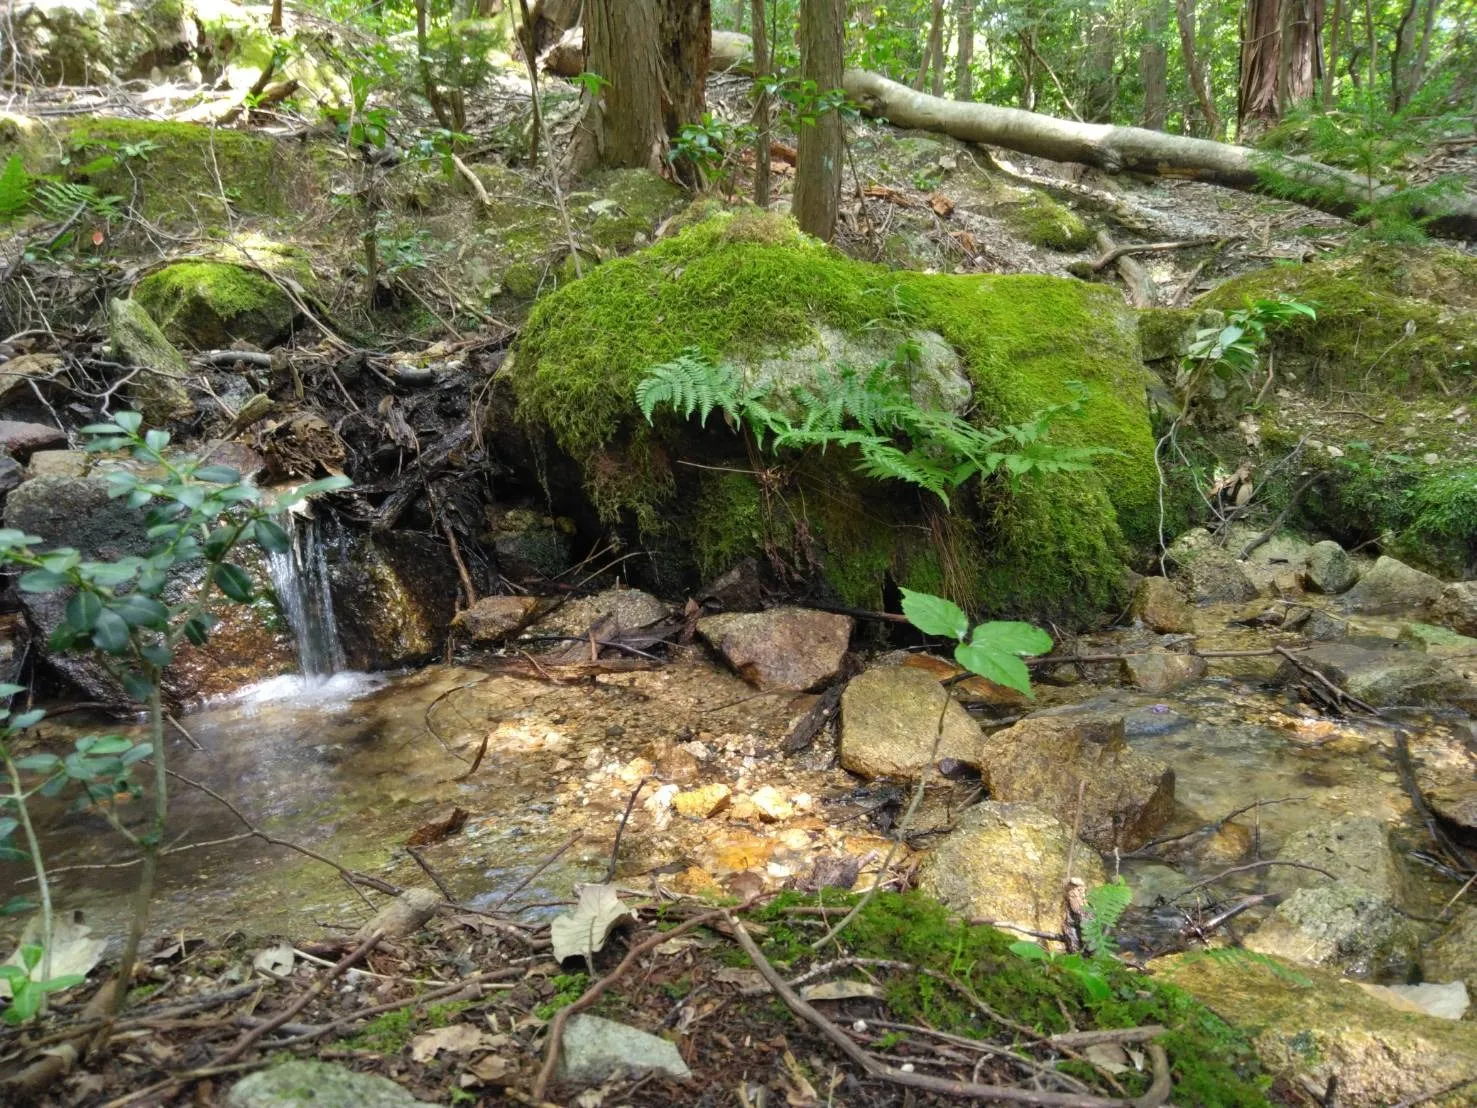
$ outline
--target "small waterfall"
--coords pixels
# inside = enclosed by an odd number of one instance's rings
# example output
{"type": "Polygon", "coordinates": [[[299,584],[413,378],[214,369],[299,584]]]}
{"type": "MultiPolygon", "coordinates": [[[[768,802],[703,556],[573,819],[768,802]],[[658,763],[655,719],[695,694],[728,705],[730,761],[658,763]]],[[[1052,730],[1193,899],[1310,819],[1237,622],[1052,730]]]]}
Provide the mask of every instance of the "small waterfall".
{"type": "Polygon", "coordinates": [[[345,669],[345,660],[335,621],[325,549],[318,520],[312,515],[289,512],[277,520],[292,540],[287,553],[268,555],[270,572],[281,609],[295,636],[302,675],[306,677],[324,677],[345,669]]]}

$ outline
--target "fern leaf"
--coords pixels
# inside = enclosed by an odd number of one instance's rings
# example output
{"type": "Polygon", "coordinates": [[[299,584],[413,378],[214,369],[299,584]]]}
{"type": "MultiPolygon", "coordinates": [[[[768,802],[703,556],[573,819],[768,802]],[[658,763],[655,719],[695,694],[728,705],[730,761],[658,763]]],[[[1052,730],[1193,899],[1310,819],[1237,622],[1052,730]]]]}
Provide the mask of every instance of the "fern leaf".
{"type": "Polygon", "coordinates": [[[1095,954],[1110,954],[1116,947],[1115,932],[1118,924],[1132,900],[1132,891],[1120,875],[1113,882],[1096,886],[1087,892],[1087,910],[1083,915],[1082,932],[1084,945],[1095,954]]]}

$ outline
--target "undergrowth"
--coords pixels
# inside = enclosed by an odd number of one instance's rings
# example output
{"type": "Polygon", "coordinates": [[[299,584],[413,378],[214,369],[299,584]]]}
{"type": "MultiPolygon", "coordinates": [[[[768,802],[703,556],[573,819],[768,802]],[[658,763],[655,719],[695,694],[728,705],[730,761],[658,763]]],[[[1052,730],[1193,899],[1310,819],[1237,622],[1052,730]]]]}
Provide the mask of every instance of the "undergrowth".
{"type": "MultiPolygon", "coordinates": [[[[1269,1079],[1258,1063],[1248,1037],[1181,991],[1111,960],[1102,969],[1107,996],[1094,1000],[1080,977],[1061,965],[1024,958],[1010,950],[1015,939],[990,927],[968,925],[951,916],[943,906],[919,894],[878,893],[837,939],[842,949],[828,948],[818,960],[850,956],[898,961],[937,971],[964,985],[994,1010],[1046,1034],[1096,1028],[1121,1028],[1161,1022],[1168,1030],[1160,1039],[1171,1061],[1175,1102],[1205,1108],[1265,1108],[1269,1079]]],[[[933,1027],[970,1038],[996,1037],[1000,1033],[958,988],[928,975],[870,967],[886,989],[887,1006],[894,1020],[933,1027]]],[[[791,909],[816,903],[816,898],[786,892],[754,915],[766,927],[765,954],[786,971],[797,974],[816,957],[810,948],[815,933],[800,922],[817,918],[793,914],[791,909]]],[[[1132,1096],[1147,1091],[1149,1075],[1129,1072],[1119,1077],[1132,1096]]],[[[849,894],[825,892],[820,899],[840,915],[857,899],[849,894]]],[[[1065,1067],[1087,1080],[1093,1075],[1068,1062],[1065,1067]]]]}

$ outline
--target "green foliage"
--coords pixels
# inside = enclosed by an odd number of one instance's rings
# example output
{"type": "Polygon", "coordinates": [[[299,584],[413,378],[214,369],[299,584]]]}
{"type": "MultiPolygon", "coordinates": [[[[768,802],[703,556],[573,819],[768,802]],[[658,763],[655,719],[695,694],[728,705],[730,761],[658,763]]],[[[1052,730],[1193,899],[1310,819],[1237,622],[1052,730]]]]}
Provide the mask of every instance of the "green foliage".
{"type": "Polygon", "coordinates": [[[1045,440],[1052,421],[1063,413],[1079,414],[1086,390],[1076,385],[1072,402],[1043,408],[1025,423],[999,429],[979,428],[952,412],[922,406],[913,399],[909,374],[916,364],[916,350],[904,346],[895,359],[880,362],[864,375],[849,367],[838,367],[816,391],[799,385],[783,392],[767,386],[746,386],[736,369],[711,362],[696,348],[687,349],[674,360],[652,368],[636,387],[636,403],[649,423],[658,407],[668,406],[689,419],[696,413],[702,425],[716,408],[735,426],[747,428],[761,449],[842,447],[858,451],[857,471],[873,479],[903,481],[936,494],[947,506],[950,493],[971,479],[1002,471],[1013,481],[1031,473],[1045,474],[1088,469],[1093,459],[1111,451],[1098,447],[1060,447],[1045,440]]]}
{"type": "Polygon", "coordinates": [[[967,614],[952,602],[940,597],[902,588],[902,609],[911,624],[926,634],[956,639],[955,660],[967,670],[1032,697],[1029,672],[1021,658],[1043,654],[1051,650],[1054,641],[1046,632],[1028,623],[1017,621],[990,621],[976,625],[971,633],[967,614]]]}
{"type": "Polygon", "coordinates": [[[1132,891],[1120,874],[1111,882],[1093,887],[1087,894],[1087,912],[1084,916],[1082,928],[1084,945],[1092,952],[1109,953],[1116,949],[1115,933],[1119,922],[1132,901],[1132,891]]]}
{"type": "Polygon", "coordinates": [[[1025,941],[1011,943],[1010,950],[1022,958],[1047,964],[1070,977],[1079,984],[1090,1005],[1104,1004],[1114,996],[1112,977],[1118,964],[1112,953],[1116,948],[1115,930],[1120,919],[1132,900],[1132,892],[1120,875],[1112,882],[1095,887],[1088,892],[1082,922],[1083,953],[1053,954],[1038,944],[1025,941]]]}
{"type": "Polygon", "coordinates": [[[44,951],[40,945],[28,944],[21,947],[22,965],[0,964],[0,980],[6,981],[11,993],[10,1001],[0,1017],[4,1022],[13,1026],[27,1022],[43,1009],[47,993],[69,989],[86,979],[78,974],[38,980],[33,977],[33,972],[43,963],[44,951]]]}
{"type": "Polygon", "coordinates": [[[1283,296],[1274,300],[1258,299],[1227,313],[1223,326],[1200,329],[1180,365],[1175,384],[1186,404],[1207,393],[1214,400],[1224,397],[1230,384],[1248,385],[1259,367],[1270,329],[1301,319],[1317,320],[1315,308],[1290,297],[1283,296]]]}
{"type": "Polygon", "coordinates": [[[32,181],[19,154],[11,154],[0,173],[0,221],[10,221],[23,213],[30,207],[32,195],[32,181]]]}

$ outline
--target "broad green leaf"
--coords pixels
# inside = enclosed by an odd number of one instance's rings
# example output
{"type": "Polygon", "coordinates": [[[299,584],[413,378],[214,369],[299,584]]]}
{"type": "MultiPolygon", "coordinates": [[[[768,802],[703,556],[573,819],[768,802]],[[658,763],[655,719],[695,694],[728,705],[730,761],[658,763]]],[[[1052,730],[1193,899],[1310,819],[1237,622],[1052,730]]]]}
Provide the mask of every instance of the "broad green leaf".
{"type": "Polygon", "coordinates": [[[183,632],[187,640],[194,645],[202,647],[207,644],[210,626],[203,615],[196,615],[187,620],[183,628],[183,632]]]}
{"type": "Polygon", "coordinates": [[[926,634],[953,638],[962,640],[968,632],[969,623],[967,615],[956,605],[941,597],[904,588],[901,592],[903,613],[912,625],[926,634]]]}
{"type": "Polygon", "coordinates": [[[116,413],[112,421],[127,434],[137,434],[144,420],[140,413],[131,411],[116,413]]]}
{"type": "Polygon", "coordinates": [[[126,752],[132,748],[134,744],[127,738],[117,735],[105,735],[101,736],[88,736],[78,740],[75,745],[79,752],[92,756],[114,755],[126,752]]]}
{"type": "Polygon", "coordinates": [[[127,595],[109,605],[129,626],[162,627],[169,618],[169,608],[158,600],[135,592],[127,595]]]}
{"type": "Polygon", "coordinates": [[[83,575],[94,584],[107,587],[111,587],[125,583],[134,577],[138,571],[139,563],[136,559],[128,562],[107,563],[95,562],[85,564],[82,568],[83,575]]]}
{"type": "Polygon", "coordinates": [[[135,671],[129,670],[121,674],[120,679],[126,692],[136,701],[140,703],[146,703],[151,699],[153,688],[153,683],[142,675],[135,671]]]}
{"type": "Polygon", "coordinates": [[[0,699],[7,699],[25,691],[25,687],[11,683],[0,683],[0,699]]]}
{"type": "Polygon", "coordinates": [[[46,753],[38,753],[29,755],[17,760],[17,766],[21,769],[31,772],[48,773],[53,771],[60,763],[61,759],[57,755],[46,753]]]}
{"type": "Polygon", "coordinates": [[[249,603],[253,596],[252,582],[246,572],[238,566],[228,563],[221,563],[213,568],[212,573],[213,579],[228,598],[242,604],[249,603]]]}
{"type": "Polygon", "coordinates": [[[1050,954],[1041,946],[1032,942],[1021,940],[1009,944],[1008,948],[1011,953],[1030,961],[1044,962],[1050,960],[1050,954]]]}
{"type": "Polygon", "coordinates": [[[287,532],[280,526],[268,519],[258,519],[254,525],[254,536],[259,545],[272,554],[285,554],[289,552],[291,547],[291,542],[287,532]]]}
{"type": "Polygon", "coordinates": [[[19,822],[15,819],[7,817],[0,817],[0,840],[3,840],[13,833],[19,826],[19,822]]]}
{"type": "Polygon", "coordinates": [[[2,905],[0,905],[0,916],[8,916],[15,915],[30,911],[37,907],[37,903],[23,896],[13,896],[2,905]]]}
{"type": "Polygon", "coordinates": [[[991,649],[987,646],[973,643],[961,643],[955,649],[954,656],[959,665],[970,671],[998,684],[1015,689],[1030,698],[1034,698],[1030,685],[1029,671],[1017,655],[991,649]]]}
{"type": "Polygon", "coordinates": [[[117,435],[123,433],[123,428],[115,423],[108,422],[86,425],[80,429],[81,433],[91,435],[117,435]]]}
{"type": "Polygon", "coordinates": [[[235,525],[223,525],[213,529],[206,537],[202,544],[202,548],[207,558],[214,560],[222,559],[230,550],[237,536],[235,525]]]}
{"type": "Polygon", "coordinates": [[[101,598],[97,594],[86,591],[79,591],[68,601],[65,610],[65,617],[69,626],[79,633],[90,632],[103,609],[101,598]]]}
{"type": "Polygon", "coordinates": [[[0,547],[10,548],[36,545],[44,541],[38,536],[29,535],[22,531],[12,528],[0,529],[0,547]]]}
{"type": "Polygon", "coordinates": [[[148,448],[156,452],[162,451],[168,444],[171,437],[168,432],[154,427],[145,433],[145,442],[148,448]]]}
{"type": "Polygon", "coordinates": [[[160,670],[166,669],[173,660],[173,653],[170,648],[160,643],[153,643],[140,647],[140,654],[151,665],[160,670]]]}
{"type": "Polygon", "coordinates": [[[34,709],[18,714],[9,721],[9,726],[17,731],[24,730],[33,726],[45,718],[46,713],[44,709],[34,709]]]}
{"type": "Polygon", "coordinates": [[[1053,640],[1045,631],[1029,623],[1020,621],[989,621],[975,627],[970,637],[971,644],[980,645],[1004,652],[1029,656],[1039,655],[1052,650],[1053,640]]]}
{"type": "Polygon", "coordinates": [[[64,587],[68,584],[68,580],[62,575],[47,569],[33,569],[22,574],[17,584],[21,591],[36,593],[52,592],[64,587]]]}
{"type": "Polygon", "coordinates": [[[223,465],[207,465],[195,470],[194,477],[198,480],[213,484],[226,485],[233,485],[241,481],[241,474],[234,468],[223,465]]]}
{"type": "Polygon", "coordinates": [[[129,642],[129,627],[120,615],[105,608],[99,615],[92,630],[92,640],[99,649],[112,654],[121,654],[126,650],[129,642]]]}

